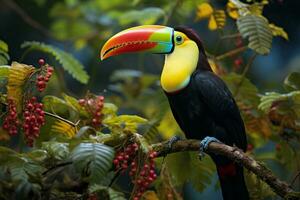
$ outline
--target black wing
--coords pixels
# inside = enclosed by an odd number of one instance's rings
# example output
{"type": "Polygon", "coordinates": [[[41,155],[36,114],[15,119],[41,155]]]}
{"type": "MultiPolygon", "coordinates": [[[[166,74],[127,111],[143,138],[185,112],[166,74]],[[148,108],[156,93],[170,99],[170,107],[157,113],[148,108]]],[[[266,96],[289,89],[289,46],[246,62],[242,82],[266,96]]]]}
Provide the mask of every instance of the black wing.
{"type": "Polygon", "coordinates": [[[245,151],[247,146],[247,141],[246,137],[244,124],[240,114],[239,110],[231,93],[224,82],[218,76],[213,73],[209,71],[201,71],[197,70],[193,75],[194,77],[196,89],[199,94],[202,101],[207,105],[208,109],[215,121],[217,125],[226,130],[226,137],[230,137],[230,140],[237,146],[245,151]]]}

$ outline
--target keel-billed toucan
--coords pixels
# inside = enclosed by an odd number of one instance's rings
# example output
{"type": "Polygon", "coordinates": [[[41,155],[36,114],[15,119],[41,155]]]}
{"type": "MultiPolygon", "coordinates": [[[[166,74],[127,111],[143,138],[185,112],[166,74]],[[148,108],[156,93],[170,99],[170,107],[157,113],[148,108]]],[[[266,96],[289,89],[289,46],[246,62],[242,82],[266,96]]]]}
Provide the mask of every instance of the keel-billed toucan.
{"type": "MultiPolygon", "coordinates": [[[[184,27],[179,27],[174,29],[169,27],[156,25],[148,25],[135,27],[125,30],[115,35],[106,42],[101,51],[101,58],[102,60],[111,56],[131,52],[147,52],[165,54],[165,61],[161,77],[161,85],[168,99],[174,117],[187,138],[203,140],[201,144],[206,148],[209,142],[218,140],[228,145],[239,147],[245,151],[247,143],[244,125],[239,110],[231,93],[223,81],[216,75],[212,71],[207,59],[203,46],[199,37],[192,29],[184,27]]],[[[225,157],[218,155],[210,154],[216,165],[224,200],[244,200],[249,199],[247,189],[244,181],[243,168],[225,157]]]]}

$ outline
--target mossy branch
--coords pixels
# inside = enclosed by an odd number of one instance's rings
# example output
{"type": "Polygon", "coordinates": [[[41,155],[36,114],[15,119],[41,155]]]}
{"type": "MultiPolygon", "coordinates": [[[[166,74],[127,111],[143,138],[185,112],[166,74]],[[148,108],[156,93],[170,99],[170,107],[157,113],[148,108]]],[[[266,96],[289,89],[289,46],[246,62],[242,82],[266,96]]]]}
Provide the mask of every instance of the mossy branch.
{"type": "MultiPolygon", "coordinates": [[[[265,166],[260,162],[257,161],[250,156],[245,154],[243,151],[235,147],[232,147],[221,143],[211,142],[208,147],[207,153],[212,153],[225,156],[237,163],[238,163],[252,172],[258,176],[262,180],[268,184],[273,190],[276,194],[285,199],[293,200],[300,199],[300,193],[293,190],[286,182],[282,181],[273,174],[272,171],[265,166]]],[[[173,144],[171,149],[168,148],[168,143],[166,142],[154,144],[152,146],[153,149],[159,153],[159,156],[166,156],[167,154],[185,151],[199,151],[200,145],[200,141],[196,140],[180,140],[173,144]]]]}

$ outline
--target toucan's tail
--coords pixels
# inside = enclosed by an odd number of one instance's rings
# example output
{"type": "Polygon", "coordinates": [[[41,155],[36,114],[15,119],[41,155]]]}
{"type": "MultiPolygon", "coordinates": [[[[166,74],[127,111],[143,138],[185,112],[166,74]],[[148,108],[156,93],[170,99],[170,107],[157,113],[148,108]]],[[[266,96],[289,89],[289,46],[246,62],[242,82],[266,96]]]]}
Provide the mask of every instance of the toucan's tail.
{"type": "Polygon", "coordinates": [[[213,158],[216,164],[221,187],[222,191],[223,200],[249,200],[249,194],[245,183],[243,171],[243,167],[227,159],[222,158],[222,162],[220,162],[219,158],[221,157],[217,156],[219,159],[213,158]]]}

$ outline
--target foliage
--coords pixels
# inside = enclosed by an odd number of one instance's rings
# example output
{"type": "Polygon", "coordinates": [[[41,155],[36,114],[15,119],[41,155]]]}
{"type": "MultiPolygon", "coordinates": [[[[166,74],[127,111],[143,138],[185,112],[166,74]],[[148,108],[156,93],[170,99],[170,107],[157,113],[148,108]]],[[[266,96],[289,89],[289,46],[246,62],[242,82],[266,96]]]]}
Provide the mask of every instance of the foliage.
{"type": "Polygon", "coordinates": [[[272,36],[271,30],[269,29],[267,20],[263,17],[249,14],[238,18],[237,23],[238,28],[242,36],[249,39],[249,43],[248,46],[255,51],[260,54],[268,54],[271,48],[272,36]]]}
{"type": "MultiPolygon", "coordinates": [[[[267,55],[271,50],[274,37],[289,39],[288,33],[282,28],[269,21],[263,14],[265,5],[272,6],[271,1],[247,1],[229,0],[223,8],[217,1],[196,0],[192,1],[159,1],[137,0],[130,2],[119,0],[104,1],[92,0],[88,1],[78,0],[54,1],[34,0],[32,6],[47,9],[49,32],[47,43],[33,41],[23,43],[22,47],[25,51],[21,60],[28,58],[27,53],[34,50],[32,54],[36,59],[42,53],[52,56],[58,63],[53,63],[56,73],[46,90],[42,94],[36,91],[35,82],[42,71],[42,66],[34,66],[10,60],[11,47],[0,39],[0,88],[1,117],[7,116],[9,99],[13,99],[17,107],[19,122],[27,121],[24,115],[27,100],[33,96],[42,104],[46,120],[32,149],[24,145],[25,133],[23,127],[18,127],[16,136],[12,136],[5,129],[0,128],[0,199],[38,199],[46,195],[51,199],[82,198],[114,199],[118,200],[128,199],[136,189],[127,176],[129,170],[117,171],[114,164],[115,152],[125,151],[129,144],[135,143],[139,145],[136,156],[125,161],[132,165],[132,160],[138,160],[138,171],[152,152],[151,144],[163,141],[175,135],[184,136],[174,119],[167,100],[159,86],[159,75],[153,73],[162,65],[161,60],[150,58],[150,62],[145,64],[143,54],[133,62],[123,61],[100,63],[111,66],[101,68],[94,61],[98,58],[99,46],[115,32],[135,25],[150,24],[185,24],[195,18],[195,28],[201,27],[200,20],[207,20],[208,31],[213,31],[218,41],[214,47],[206,46],[209,62],[216,73],[225,81],[232,93],[239,107],[245,124],[248,140],[248,153],[257,160],[264,162],[287,182],[297,175],[299,168],[300,110],[300,72],[292,72],[285,79],[283,85],[284,90],[269,91],[259,88],[246,75],[252,62],[243,51],[250,49],[256,54],[267,55]],[[56,65],[59,65],[76,80],[87,86],[77,90],[77,84],[65,84],[66,79],[56,65]],[[96,99],[105,95],[105,103],[100,105],[99,123],[94,124],[96,99]],[[115,69],[109,78],[110,83],[104,86],[106,90],[102,92],[101,80],[107,81],[107,69],[117,67],[117,65],[131,69],[115,69]],[[62,46],[75,50],[69,53],[61,49],[62,46]],[[92,88],[92,83],[97,83],[97,88],[92,88]],[[98,77],[97,70],[104,72],[98,77]],[[76,57],[85,62],[79,62],[76,57]]],[[[183,188],[191,186],[198,192],[211,191],[214,187],[215,168],[208,156],[200,162],[196,153],[190,152],[183,152],[169,155],[165,158],[155,158],[155,172],[159,174],[157,178],[144,194],[142,199],[183,199],[183,188]]],[[[246,172],[246,179],[252,199],[262,199],[275,198],[271,189],[254,175],[246,172]]]]}
{"type": "Polygon", "coordinates": [[[0,40],[0,65],[6,65],[10,59],[8,52],[8,45],[2,40],[0,40]]]}
{"type": "Polygon", "coordinates": [[[66,52],[56,47],[42,43],[32,41],[34,42],[25,42],[22,44],[22,48],[28,48],[30,51],[35,50],[41,51],[50,54],[56,58],[58,62],[62,63],[62,67],[76,79],[82,83],[86,84],[87,83],[89,78],[88,74],[84,71],[84,68],[82,64],[75,59],[74,60],[73,56],[66,52]]]}
{"type": "Polygon", "coordinates": [[[89,177],[89,182],[91,185],[99,183],[101,183],[101,177],[104,177],[111,168],[112,166],[112,161],[114,157],[114,150],[111,148],[107,146],[102,144],[86,143],[82,143],[75,147],[74,149],[71,153],[70,157],[74,164],[77,171],[81,172],[85,170],[87,174],[89,177]]]}

